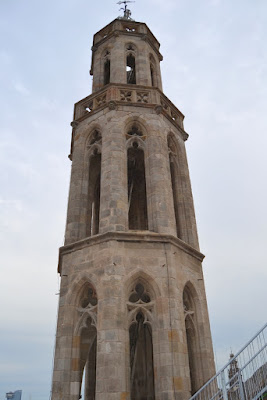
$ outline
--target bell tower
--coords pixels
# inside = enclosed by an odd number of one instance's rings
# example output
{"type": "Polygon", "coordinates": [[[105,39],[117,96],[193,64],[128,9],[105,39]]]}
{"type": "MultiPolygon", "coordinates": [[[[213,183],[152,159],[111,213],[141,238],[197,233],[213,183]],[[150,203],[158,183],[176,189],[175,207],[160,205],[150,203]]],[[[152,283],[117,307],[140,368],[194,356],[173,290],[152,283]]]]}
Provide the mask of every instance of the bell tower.
{"type": "Polygon", "coordinates": [[[93,79],[92,94],[75,104],[70,158],[72,162],[65,240],[64,246],[60,248],[58,271],[61,276],[61,282],[52,393],[52,400],[103,400],[186,400],[215,373],[213,353],[201,263],[204,257],[199,248],[192,195],[185,146],[188,137],[183,124],[184,116],[163,93],[160,68],[162,57],[159,43],[146,24],[131,20],[129,10],[125,7],[124,17],[116,19],[93,36],[91,75],[93,79]]]}

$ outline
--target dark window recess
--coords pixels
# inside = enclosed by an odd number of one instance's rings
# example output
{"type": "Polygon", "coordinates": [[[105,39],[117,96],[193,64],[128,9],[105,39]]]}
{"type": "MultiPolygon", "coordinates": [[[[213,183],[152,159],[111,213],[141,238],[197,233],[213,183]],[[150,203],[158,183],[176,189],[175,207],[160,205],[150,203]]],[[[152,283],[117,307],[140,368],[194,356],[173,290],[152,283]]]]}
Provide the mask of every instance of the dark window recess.
{"type": "Polygon", "coordinates": [[[151,76],[151,84],[153,87],[156,86],[155,81],[155,72],[153,67],[151,64],[150,68],[151,76]]]}
{"type": "Polygon", "coordinates": [[[96,130],[96,132],[95,130],[90,141],[90,145],[94,145],[93,144],[101,142],[101,140],[102,138],[100,133],[96,130]]]}
{"type": "Polygon", "coordinates": [[[81,340],[80,347],[80,353],[79,368],[80,382],[80,394],[79,399],[84,398],[88,400],[95,400],[96,382],[96,352],[97,334],[96,329],[93,325],[90,317],[89,316],[86,322],[86,326],[82,330],[80,340],[81,340]],[[81,393],[83,385],[84,387],[84,393],[81,393]]]}
{"type": "Polygon", "coordinates": [[[144,152],[138,147],[138,143],[134,142],[132,147],[128,149],[128,204],[129,210],[128,214],[129,224],[129,230],[148,230],[147,205],[146,186],[145,173],[144,152]]]}
{"type": "Polygon", "coordinates": [[[127,56],[127,63],[126,67],[127,75],[127,84],[136,84],[136,72],[135,61],[135,57],[131,54],[127,56]]]}
{"type": "Polygon", "coordinates": [[[170,160],[170,164],[171,180],[172,186],[173,200],[175,216],[176,225],[177,237],[181,238],[180,237],[180,233],[179,224],[180,226],[179,220],[178,201],[178,200],[177,181],[175,167],[174,163],[170,160]]]}
{"type": "Polygon", "coordinates": [[[87,236],[91,236],[99,233],[99,222],[100,200],[100,190],[101,168],[101,154],[95,154],[91,156],[89,170],[89,180],[88,201],[87,224],[87,236]]]}
{"type": "Polygon", "coordinates": [[[155,398],[154,380],[153,357],[152,332],[151,327],[148,323],[145,323],[145,319],[143,313],[139,312],[136,317],[136,322],[132,324],[129,330],[130,342],[130,361],[131,377],[130,381],[131,385],[131,400],[154,400],[155,398]]]}
{"type": "Polygon", "coordinates": [[[106,60],[104,66],[104,85],[106,85],[110,83],[110,60],[106,60]]]}
{"type": "Polygon", "coordinates": [[[195,315],[195,309],[194,304],[191,293],[188,287],[184,288],[183,298],[184,308],[186,315],[185,321],[186,333],[186,338],[188,354],[188,360],[190,372],[191,390],[191,396],[198,390],[197,378],[199,367],[197,361],[199,357],[199,349],[196,331],[195,324],[196,326],[195,315]]]}
{"type": "Polygon", "coordinates": [[[133,136],[141,136],[139,137],[143,136],[142,132],[137,125],[133,125],[129,131],[128,130],[128,135],[133,136]]]}
{"type": "Polygon", "coordinates": [[[96,306],[98,302],[96,293],[94,289],[90,284],[85,290],[81,299],[81,307],[84,308],[88,307],[89,306],[96,306]]]}

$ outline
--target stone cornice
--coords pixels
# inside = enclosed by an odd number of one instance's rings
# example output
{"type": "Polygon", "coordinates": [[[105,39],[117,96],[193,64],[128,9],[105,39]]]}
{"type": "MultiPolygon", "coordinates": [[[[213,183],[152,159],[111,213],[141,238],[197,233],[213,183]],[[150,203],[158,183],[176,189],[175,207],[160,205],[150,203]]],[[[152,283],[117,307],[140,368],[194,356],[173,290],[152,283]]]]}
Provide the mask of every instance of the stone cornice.
{"type": "Polygon", "coordinates": [[[103,28],[94,35],[92,50],[92,59],[91,63],[90,74],[93,75],[94,56],[95,52],[98,48],[100,46],[111,38],[120,35],[135,36],[147,41],[153,49],[157,55],[160,61],[162,61],[163,57],[159,50],[160,44],[151,31],[145,23],[137,22],[133,20],[128,20],[117,18],[103,28]],[[125,29],[126,26],[133,27],[135,28],[134,31],[125,29]]]}
{"type": "Polygon", "coordinates": [[[205,256],[200,252],[189,245],[180,239],[174,236],[166,234],[160,234],[148,231],[130,231],[126,232],[108,232],[103,234],[99,234],[61,247],[59,248],[59,252],[58,273],[61,273],[62,257],[66,254],[72,253],[74,251],[80,250],[84,248],[108,241],[129,242],[159,243],[164,243],[171,244],[182,250],[186,253],[198,260],[202,262],[205,256]]]}
{"type": "Polygon", "coordinates": [[[151,41],[155,42],[155,46],[158,53],[160,46],[160,45],[159,41],[158,41],[149,28],[146,23],[134,21],[135,20],[128,20],[117,18],[97,32],[95,33],[93,42],[93,46],[97,45],[104,39],[111,36],[114,32],[126,33],[134,35],[139,35],[145,34],[149,36],[151,41]],[[137,28],[134,32],[124,31],[126,30],[122,27],[126,25],[131,26],[132,26],[137,28]],[[138,30],[138,26],[139,27],[141,27],[141,30],[138,30]]]}
{"type": "Polygon", "coordinates": [[[184,116],[180,110],[169,100],[159,88],[139,85],[121,84],[111,83],[76,103],[74,107],[74,121],[70,122],[73,128],[70,159],[71,159],[76,128],[78,127],[79,123],[89,118],[98,112],[106,108],[113,110],[119,107],[140,107],[153,109],[157,114],[161,114],[169,120],[178,130],[183,140],[186,141],[189,135],[184,131],[183,124],[184,116]]]}
{"type": "Polygon", "coordinates": [[[156,105],[161,105],[174,122],[182,127],[183,123],[184,115],[159,88],[150,86],[128,84],[110,83],[97,91],[75,103],[74,108],[74,120],[77,121],[84,119],[81,117],[87,116],[101,107],[108,106],[108,102],[111,101],[121,102],[128,105],[145,105],[149,104],[156,105]],[[148,96],[146,102],[138,99],[136,93],[136,91],[146,92],[148,96]],[[132,92],[131,96],[122,100],[120,91],[132,92]]]}

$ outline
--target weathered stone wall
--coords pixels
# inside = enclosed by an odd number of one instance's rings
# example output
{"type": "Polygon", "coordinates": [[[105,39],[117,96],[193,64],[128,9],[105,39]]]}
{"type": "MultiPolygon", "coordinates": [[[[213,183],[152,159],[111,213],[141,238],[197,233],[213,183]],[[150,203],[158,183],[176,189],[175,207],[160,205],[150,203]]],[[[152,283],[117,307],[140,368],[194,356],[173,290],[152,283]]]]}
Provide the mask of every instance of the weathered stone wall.
{"type": "Polygon", "coordinates": [[[95,287],[98,299],[97,314],[97,358],[96,399],[129,399],[129,322],[127,302],[134,284],[139,281],[148,289],[153,303],[153,319],[152,323],[155,379],[156,399],[187,399],[190,395],[190,380],[185,329],[183,302],[183,289],[190,282],[198,296],[197,330],[199,334],[199,355],[203,373],[202,384],[214,373],[213,357],[201,263],[203,256],[180,240],[167,235],[162,235],[144,232],[134,233],[117,233],[113,232],[93,237],[61,249],[60,268],[62,278],[57,339],[54,379],[53,400],[76,400],[79,393],[79,383],[75,371],[77,363],[79,339],[75,334],[79,319],[79,294],[83,286],[89,282],[95,287]]]}
{"type": "MultiPolygon", "coordinates": [[[[135,57],[136,67],[136,85],[152,86],[151,72],[150,70],[151,58],[153,58],[155,70],[155,83],[158,88],[162,90],[162,85],[160,69],[160,62],[162,59],[155,42],[149,35],[148,32],[127,31],[119,24],[116,30],[111,30],[109,34],[93,46],[94,55],[92,63],[93,85],[93,92],[97,91],[104,86],[104,69],[105,55],[108,50],[109,54],[111,75],[110,76],[110,83],[120,83],[125,84],[127,83],[126,72],[126,63],[127,45],[132,44],[134,48],[133,53],[135,57]]],[[[113,23],[116,24],[117,20],[113,23]]]]}
{"type": "Polygon", "coordinates": [[[113,110],[106,109],[98,112],[81,122],[76,129],[72,162],[72,170],[66,232],[66,244],[82,239],[86,236],[86,222],[89,167],[88,144],[90,137],[97,128],[102,136],[102,151],[100,213],[100,233],[111,231],[128,231],[127,159],[127,132],[131,124],[138,124],[144,136],[137,138],[144,150],[145,156],[145,163],[148,217],[148,226],[150,231],[176,235],[176,231],[173,200],[168,151],[168,136],[172,135],[176,143],[177,153],[175,157],[179,166],[178,188],[180,209],[182,238],[198,250],[198,242],[193,202],[189,175],[183,138],[179,130],[162,115],[158,115],[155,110],[145,106],[135,107],[125,105],[113,110]]]}

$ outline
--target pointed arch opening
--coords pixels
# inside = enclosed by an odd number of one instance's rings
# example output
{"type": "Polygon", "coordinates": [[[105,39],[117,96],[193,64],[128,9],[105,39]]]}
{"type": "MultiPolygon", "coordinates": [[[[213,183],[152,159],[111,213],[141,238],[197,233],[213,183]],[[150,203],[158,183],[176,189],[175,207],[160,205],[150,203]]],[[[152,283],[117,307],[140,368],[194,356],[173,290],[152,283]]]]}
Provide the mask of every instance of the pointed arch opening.
{"type": "Polygon", "coordinates": [[[131,322],[129,330],[130,354],[130,370],[131,400],[154,400],[155,396],[153,351],[152,328],[150,318],[153,306],[151,300],[149,292],[147,292],[144,286],[140,281],[134,287],[129,297],[128,306],[128,310],[130,314],[131,322]]]}
{"type": "Polygon", "coordinates": [[[134,54],[131,53],[127,55],[126,62],[126,68],[127,80],[127,84],[136,84],[136,67],[135,58],[134,54]]]}
{"type": "Polygon", "coordinates": [[[101,142],[102,138],[99,132],[95,131],[92,136],[90,142],[89,148],[90,148],[89,170],[88,193],[87,223],[86,226],[86,235],[91,236],[95,235],[99,233],[99,224],[100,202],[100,196],[101,184],[100,186],[101,178],[101,142]]]}
{"type": "Polygon", "coordinates": [[[144,152],[140,145],[138,140],[133,140],[127,152],[127,160],[128,182],[128,212],[129,230],[148,230],[147,202],[146,188],[145,165],[145,161],[144,152]]]}
{"type": "Polygon", "coordinates": [[[157,84],[157,82],[156,65],[154,57],[151,54],[150,57],[150,70],[151,82],[151,86],[155,87],[159,86],[157,84]]]}
{"type": "Polygon", "coordinates": [[[104,85],[106,85],[110,83],[110,61],[111,60],[107,59],[104,64],[104,85]]]}
{"type": "Polygon", "coordinates": [[[81,381],[81,389],[84,388],[84,394],[80,393],[83,399],[88,400],[95,400],[96,380],[96,353],[97,337],[96,328],[92,324],[92,319],[88,316],[86,323],[86,327],[83,328],[81,332],[80,357],[81,381]],[[82,377],[85,380],[82,383],[82,377]]]}
{"type": "Polygon", "coordinates": [[[80,319],[78,323],[79,352],[79,358],[76,363],[73,363],[74,369],[78,367],[80,379],[80,387],[79,398],[82,398],[86,400],[95,400],[96,384],[96,365],[97,343],[96,317],[97,313],[97,296],[95,290],[91,284],[86,284],[83,289],[80,298],[78,311],[80,315],[80,319]]]}
{"type": "Polygon", "coordinates": [[[173,200],[175,219],[176,225],[176,229],[177,237],[181,238],[180,226],[179,213],[179,208],[178,204],[179,200],[178,185],[178,171],[176,157],[176,153],[177,153],[175,144],[173,139],[169,134],[168,139],[168,144],[169,162],[171,181],[173,200]]]}
{"type": "Polygon", "coordinates": [[[190,373],[191,391],[191,396],[199,389],[199,359],[200,355],[199,350],[198,335],[196,321],[196,308],[191,288],[187,284],[184,289],[183,296],[183,301],[185,320],[186,337],[187,347],[188,361],[190,373]]]}
{"type": "Polygon", "coordinates": [[[110,83],[110,72],[111,74],[110,65],[110,52],[107,48],[102,55],[103,65],[103,80],[104,86],[110,83]]]}

